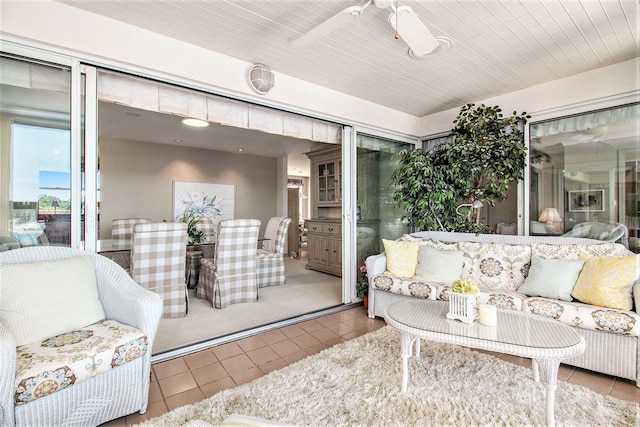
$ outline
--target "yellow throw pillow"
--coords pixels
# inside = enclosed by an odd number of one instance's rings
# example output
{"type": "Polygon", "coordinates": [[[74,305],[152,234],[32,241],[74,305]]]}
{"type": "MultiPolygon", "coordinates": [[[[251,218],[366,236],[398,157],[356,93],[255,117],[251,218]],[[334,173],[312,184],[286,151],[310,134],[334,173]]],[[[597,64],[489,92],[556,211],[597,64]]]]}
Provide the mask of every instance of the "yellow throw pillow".
{"type": "Polygon", "coordinates": [[[387,271],[384,274],[389,274],[397,277],[410,278],[415,275],[418,257],[418,249],[421,244],[424,244],[420,241],[395,241],[382,239],[386,254],[387,271]]]}
{"type": "Polygon", "coordinates": [[[593,258],[585,254],[580,254],[579,259],[584,260],[585,264],[579,276],[571,295],[578,300],[584,303],[616,309],[629,310],[633,309],[632,286],[640,276],[640,255],[632,255],[621,257],[607,257],[593,258]]]}

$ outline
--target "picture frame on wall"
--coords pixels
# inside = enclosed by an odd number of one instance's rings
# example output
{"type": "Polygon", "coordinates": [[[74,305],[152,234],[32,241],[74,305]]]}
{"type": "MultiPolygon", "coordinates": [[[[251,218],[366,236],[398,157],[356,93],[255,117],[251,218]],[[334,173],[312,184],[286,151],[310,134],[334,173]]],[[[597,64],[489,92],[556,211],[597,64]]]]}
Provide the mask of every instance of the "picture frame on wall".
{"type": "Polygon", "coordinates": [[[569,212],[601,212],[605,210],[605,193],[604,189],[597,189],[595,190],[580,190],[568,191],[568,202],[569,212]]]}
{"type": "Polygon", "coordinates": [[[211,218],[216,229],[218,224],[222,220],[234,218],[235,198],[235,186],[230,184],[222,184],[178,181],[174,181],[173,202],[173,219],[182,217],[185,210],[189,209],[195,216],[211,218]]]}

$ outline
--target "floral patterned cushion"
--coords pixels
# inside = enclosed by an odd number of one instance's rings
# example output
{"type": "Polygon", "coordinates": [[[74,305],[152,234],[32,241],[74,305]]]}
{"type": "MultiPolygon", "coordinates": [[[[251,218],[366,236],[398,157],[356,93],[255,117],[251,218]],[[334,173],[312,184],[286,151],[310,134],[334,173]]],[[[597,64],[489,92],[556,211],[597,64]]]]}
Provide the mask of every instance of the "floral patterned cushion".
{"type": "Polygon", "coordinates": [[[91,325],[38,342],[16,347],[17,357],[15,391],[15,404],[24,404],[58,391],[141,357],[148,351],[148,338],[142,331],[113,320],[102,320],[91,325]]]}
{"type": "Polygon", "coordinates": [[[413,296],[413,297],[432,300],[436,299],[436,291],[439,285],[436,283],[430,283],[423,281],[418,278],[412,279],[404,279],[389,275],[384,274],[382,275],[374,276],[371,280],[371,286],[376,289],[401,295],[413,296]]]}
{"type": "Polygon", "coordinates": [[[590,255],[592,257],[622,257],[630,254],[629,250],[624,245],[617,243],[607,243],[587,245],[578,244],[560,245],[537,243],[532,243],[531,248],[531,256],[534,256],[546,259],[573,259],[577,260],[580,254],[590,255]]]}
{"type": "Polygon", "coordinates": [[[618,310],[601,307],[575,302],[567,302],[544,298],[535,297],[525,299],[522,310],[528,312],[546,316],[560,321],[568,325],[590,330],[601,331],[633,336],[640,336],[640,315],[632,311],[618,310]]]}
{"type": "MultiPolygon", "coordinates": [[[[479,295],[477,301],[478,304],[489,304],[497,306],[498,308],[509,309],[520,311],[523,303],[527,296],[515,291],[507,290],[496,290],[485,288],[479,288],[479,295]]],[[[449,301],[448,292],[451,286],[447,285],[437,287],[436,294],[436,299],[445,301],[449,301]]]]}
{"type": "Polygon", "coordinates": [[[516,245],[496,243],[469,242],[458,242],[459,250],[464,253],[465,262],[462,277],[464,279],[476,281],[480,287],[501,290],[516,290],[524,281],[527,274],[531,256],[531,245],[516,245]]]}

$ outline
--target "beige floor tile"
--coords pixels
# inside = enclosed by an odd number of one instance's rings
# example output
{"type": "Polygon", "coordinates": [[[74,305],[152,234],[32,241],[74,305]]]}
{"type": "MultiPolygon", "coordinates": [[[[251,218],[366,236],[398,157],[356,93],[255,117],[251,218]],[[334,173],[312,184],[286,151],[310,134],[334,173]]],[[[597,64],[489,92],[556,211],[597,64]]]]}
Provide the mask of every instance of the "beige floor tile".
{"type": "Polygon", "coordinates": [[[153,402],[148,405],[146,413],[142,415],[137,412],[126,416],[125,419],[129,426],[137,424],[141,422],[161,415],[169,411],[164,400],[161,401],[153,402]]]}
{"type": "Polygon", "coordinates": [[[184,357],[185,362],[191,371],[196,368],[216,362],[217,358],[211,349],[207,349],[202,351],[185,356],[184,357]]]}
{"type": "MultiPolygon", "coordinates": [[[[332,324],[327,326],[326,329],[340,336],[343,336],[347,334],[353,332],[354,328],[347,324],[343,322],[337,322],[339,323],[332,324]]],[[[318,331],[316,331],[316,335],[318,331]]]]}
{"type": "Polygon", "coordinates": [[[243,353],[223,360],[222,359],[221,363],[225,370],[231,375],[235,373],[240,372],[255,367],[255,365],[253,362],[246,354],[243,353]]]}
{"type": "Polygon", "coordinates": [[[189,368],[185,362],[183,357],[170,360],[152,365],[158,380],[169,377],[175,375],[179,373],[188,372],[189,368]]]}
{"type": "Polygon", "coordinates": [[[276,353],[282,357],[286,356],[301,350],[300,347],[290,340],[286,340],[273,344],[270,346],[276,353]]]}
{"type": "Polygon", "coordinates": [[[607,395],[612,391],[614,385],[615,379],[609,376],[591,371],[590,371],[577,368],[568,380],[569,383],[581,385],[599,393],[607,395]]]}
{"type": "Polygon", "coordinates": [[[321,343],[321,341],[309,334],[305,334],[292,338],[291,341],[293,342],[300,347],[300,348],[305,349],[309,347],[317,345],[321,343]]]}
{"type": "MultiPolygon", "coordinates": [[[[322,328],[324,329],[317,330],[312,332],[311,335],[312,335],[320,341],[323,342],[328,342],[340,337],[340,334],[339,334],[334,331],[327,328],[322,328]]],[[[349,332],[351,331],[350,329],[349,332]]]]}
{"type": "Polygon", "coordinates": [[[122,417],[115,420],[109,421],[100,425],[102,427],[127,427],[126,417],[122,417]]]}
{"type": "Polygon", "coordinates": [[[214,363],[197,368],[191,371],[194,378],[199,386],[215,381],[228,376],[228,373],[219,361],[214,363]]]}
{"type": "MultiPolygon", "coordinates": [[[[613,388],[611,392],[611,396],[623,400],[632,401],[640,403],[640,388],[636,387],[635,381],[617,378],[615,381],[613,388]]],[[[640,426],[640,420],[638,420],[639,424],[640,426]]]]}
{"type": "Polygon", "coordinates": [[[263,340],[263,341],[269,345],[281,341],[288,339],[288,337],[278,329],[276,329],[271,331],[265,332],[259,335],[263,340]]]}
{"type": "Polygon", "coordinates": [[[289,338],[290,338],[301,335],[307,332],[298,325],[293,325],[282,328],[281,331],[289,338]]]}
{"type": "Polygon", "coordinates": [[[244,352],[246,352],[267,346],[266,342],[258,335],[257,335],[239,340],[237,343],[244,352]]]}
{"type": "Polygon", "coordinates": [[[272,371],[280,369],[285,367],[289,364],[288,363],[287,361],[281,358],[272,361],[258,366],[259,369],[265,374],[272,372],[272,371]]]}
{"type": "Polygon", "coordinates": [[[155,402],[163,399],[164,397],[163,396],[158,382],[152,382],[150,383],[149,394],[149,402],[155,402]]]}
{"type": "Polygon", "coordinates": [[[204,393],[198,388],[193,388],[178,394],[171,396],[166,399],[166,403],[169,410],[172,410],[181,406],[192,404],[200,401],[205,398],[204,393]]]}
{"type": "Polygon", "coordinates": [[[331,347],[325,343],[320,343],[316,345],[315,345],[305,348],[305,351],[310,355],[316,354],[325,349],[331,347]]]}
{"type": "Polygon", "coordinates": [[[237,385],[230,376],[228,376],[212,382],[211,382],[201,386],[200,388],[206,397],[209,397],[222,390],[232,388],[237,385]]]}
{"type": "Polygon", "coordinates": [[[253,362],[256,366],[262,365],[281,358],[272,348],[267,346],[268,347],[263,347],[255,350],[249,351],[246,354],[253,362]]]}
{"type": "Polygon", "coordinates": [[[316,330],[320,329],[324,327],[318,320],[314,319],[313,320],[309,320],[304,322],[302,322],[298,325],[307,332],[312,332],[316,330]]]}
{"type": "Polygon", "coordinates": [[[241,371],[236,372],[231,374],[232,378],[236,384],[241,385],[247,383],[264,375],[264,374],[259,368],[254,366],[254,367],[241,371]]]}
{"type": "Polygon", "coordinates": [[[193,388],[197,388],[197,384],[190,371],[178,374],[174,375],[170,377],[164,378],[159,380],[160,389],[166,400],[170,396],[186,391],[193,388]]]}
{"type": "Polygon", "coordinates": [[[283,356],[283,359],[287,361],[290,364],[294,363],[307,357],[308,357],[308,353],[303,350],[299,350],[299,351],[294,352],[287,355],[283,356]]]}
{"type": "Polygon", "coordinates": [[[211,348],[214,354],[218,360],[222,360],[243,353],[243,351],[236,342],[232,342],[218,346],[211,348]]]}

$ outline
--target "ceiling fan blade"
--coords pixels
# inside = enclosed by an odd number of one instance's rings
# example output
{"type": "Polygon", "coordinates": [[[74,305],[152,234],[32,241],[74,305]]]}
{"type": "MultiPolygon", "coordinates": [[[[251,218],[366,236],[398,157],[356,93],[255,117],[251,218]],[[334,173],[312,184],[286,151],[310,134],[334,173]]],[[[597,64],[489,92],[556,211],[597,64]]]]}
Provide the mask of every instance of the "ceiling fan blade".
{"type": "Polygon", "coordinates": [[[389,22],[400,36],[410,48],[415,56],[418,57],[431,53],[439,47],[439,43],[416,13],[409,6],[401,6],[389,16],[389,22]]]}
{"type": "Polygon", "coordinates": [[[364,7],[357,6],[353,6],[343,10],[329,19],[325,21],[301,36],[291,42],[291,46],[295,48],[301,47],[305,47],[315,42],[330,33],[344,26],[358,18],[364,9],[364,7]]]}

